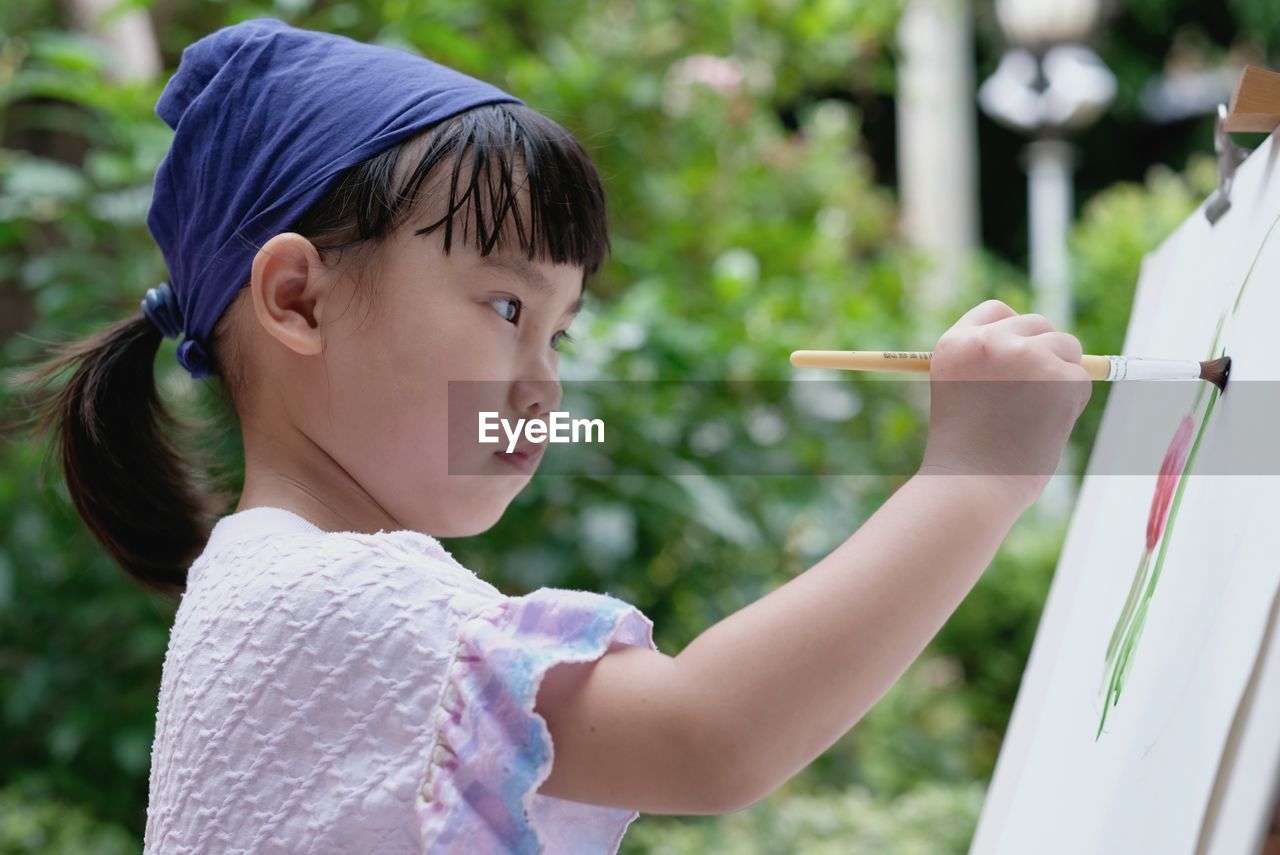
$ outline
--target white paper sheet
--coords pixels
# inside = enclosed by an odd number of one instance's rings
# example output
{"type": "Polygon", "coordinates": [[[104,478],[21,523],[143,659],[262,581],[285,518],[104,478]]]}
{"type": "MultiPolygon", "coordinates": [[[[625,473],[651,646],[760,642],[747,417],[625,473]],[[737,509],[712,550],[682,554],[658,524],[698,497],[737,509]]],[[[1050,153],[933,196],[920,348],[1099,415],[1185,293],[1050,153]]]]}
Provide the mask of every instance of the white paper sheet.
{"type": "MultiPolygon", "coordinates": [[[[1208,358],[1215,338],[1233,360],[1227,393],[1218,397],[1187,471],[1180,505],[1163,537],[1165,555],[1140,637],[1129,660],[1122,692],[1096,739],[1105,694],[1106,650],[1147,542],[1147,525],[1158,469],[1182,414],[1191,413],[1196,435],[1213,388],[1201,381],[1181,381],[1154,396],[1113,388],[970,853],[1161,853],[1194,853],[1231,726],[1258,657],[1280,581],[1280,476],[1248,474],[1268,434],[1280,445],[1280,422],[1269,426],[1261,420],[1279,414],[1270,385],[1280,377],[1280,178],[1274,175],[1274,134],[1239,168],[1232,194],[1233,208],[1213,226],[1200,209],[1144,261],[1123,353],[1167,358],[1208,358]]],[[[1280,472],[1273,450],[1266,472],[1280,472]]]]}

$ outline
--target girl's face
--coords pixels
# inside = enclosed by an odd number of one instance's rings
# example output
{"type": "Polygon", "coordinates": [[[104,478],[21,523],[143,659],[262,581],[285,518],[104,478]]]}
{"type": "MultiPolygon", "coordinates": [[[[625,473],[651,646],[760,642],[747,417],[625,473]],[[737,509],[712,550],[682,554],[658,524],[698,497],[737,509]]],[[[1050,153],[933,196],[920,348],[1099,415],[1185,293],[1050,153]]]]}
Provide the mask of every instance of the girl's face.
{"type": "MultiPolygon", "coordinates": [[[[483,258],[473,246],[474,214],[466,205],[455,215],[450,254],[443,253],[443,225],[427,236],[413,232],[443,215],[443,202],[408,220],[384,245],[372,305],[354,297],[350,282],[321,265],[312,243],[293,233],[277,235],[257,254],[247,300],[237,300],[241,335],[250,342],[253,392],[240,417],[245,436],[246,478],[239,509],[264,505],[289,508],[330,531],[417,530],[440,537],[470,536],[490,528],[531,477],[536,457],[524,465],[509,459],[507,435],[499,427],[497,444],[479,443],[478,411],[491,411],[514,426],[519,418],[541,420],[560,403],[557,348],[582,302],[583,268],[527,260],[512,241],[483,258]]],[[[522,199],[524,223],[529,224],[527,202],[522,199]]]]}

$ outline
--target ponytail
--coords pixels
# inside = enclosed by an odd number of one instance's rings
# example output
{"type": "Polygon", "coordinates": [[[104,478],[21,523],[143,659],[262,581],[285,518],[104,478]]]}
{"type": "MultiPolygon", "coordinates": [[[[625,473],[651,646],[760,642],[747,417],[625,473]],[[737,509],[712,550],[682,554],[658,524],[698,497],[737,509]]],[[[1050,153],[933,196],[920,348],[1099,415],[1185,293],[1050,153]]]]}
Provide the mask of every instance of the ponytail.
{"type": "Polygon", "coordinates": [[[185,589],[187,569],[205,547],[212,522],[232,501],[225,492],[197,485],[172,434],[198,427],[177,419],[158,399],[153,366],[163,334],[142,312],[88,338],[56,345],[47,360],[16,375],[16,386],[44,383],[70,366],[74,369],[68,381],[55,391],[28,392],[41,434],[52,438],[47,452],[58,455],[71,499],[84,523],[106,551],[143,589],[176,601],[185,589]]]}

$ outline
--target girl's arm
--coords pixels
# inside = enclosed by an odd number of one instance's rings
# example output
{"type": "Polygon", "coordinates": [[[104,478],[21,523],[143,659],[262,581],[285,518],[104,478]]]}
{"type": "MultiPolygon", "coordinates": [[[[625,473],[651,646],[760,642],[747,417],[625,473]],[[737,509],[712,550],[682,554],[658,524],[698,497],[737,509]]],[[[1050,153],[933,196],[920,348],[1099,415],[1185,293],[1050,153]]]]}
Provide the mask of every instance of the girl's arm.
{"type": "Polygon", "coordinates": [[[555,756],[552,773],[539,791],[556,797],[659,814],[708,814],[735,811],[763,798],[838,740],[880,699],[928,643],[978,579],[1023,508],[1023,500],[990,476],[919,474],[902,486],[856,533],[811,569],[708,629],[676,657],[636,647],[617,648],[593,663],[556,665],[545,677],[536,703],[551,732],[555,756]]]}
{"type": "Polygon", "coordinates": [[[652,813],[717,813],[740,809],[768,794],[849,730],[904,672],[976,582],[1012,525],[1052,476],[1074,423],[1089,400],[1092,387],[1076,337],[1055,330],[1042,315],[1019,315],[1000,301],[988,301],[970,310],[937,341],[930,367],[930,430],[921,469],[842,545],[807,572],[706,630],[675,658],[637,647],[608,653],[592,664],[555,666],[544,678],[536,708],[547,718],[555,755],[552,772],[540,791],[554,796],[652,813]]]}

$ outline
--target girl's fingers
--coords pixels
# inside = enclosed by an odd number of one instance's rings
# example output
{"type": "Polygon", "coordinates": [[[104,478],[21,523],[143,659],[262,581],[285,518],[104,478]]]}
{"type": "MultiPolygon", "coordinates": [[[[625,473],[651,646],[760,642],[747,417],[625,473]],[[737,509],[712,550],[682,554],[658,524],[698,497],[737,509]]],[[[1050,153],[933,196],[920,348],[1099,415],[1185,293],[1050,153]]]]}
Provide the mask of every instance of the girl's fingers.
{"type": "Polygon", "coordinates": [[[1034,313],[1018,314],[998,320],[992,325],[1000,328],[1005,331],[1025,336],[1034,336],[1044,333],[1053,332],[1055,329],[1052,324],[1044,315],[1034,313]]]}
{"type": "Polygon", "coordinates": [[[970,309],[956,321],[953,327],[975,326],[987,324],[1016,315],[1016,311],[1001,301],[993,299],[979,304],[970,309]]]}
{"type": "Polygon", "coordinates": [[[1042,333],[1032,336],[1035,340],[1044,344],[1063,360],[1078,364],[1082,362],[1082,347],[1077,337],[1069,333],[1061,331],[1051,331],[1042,333]]]}

